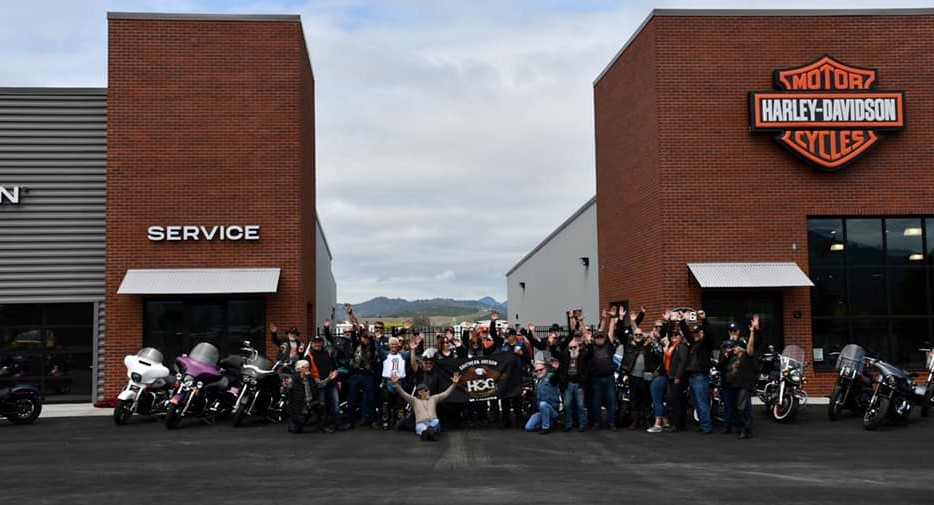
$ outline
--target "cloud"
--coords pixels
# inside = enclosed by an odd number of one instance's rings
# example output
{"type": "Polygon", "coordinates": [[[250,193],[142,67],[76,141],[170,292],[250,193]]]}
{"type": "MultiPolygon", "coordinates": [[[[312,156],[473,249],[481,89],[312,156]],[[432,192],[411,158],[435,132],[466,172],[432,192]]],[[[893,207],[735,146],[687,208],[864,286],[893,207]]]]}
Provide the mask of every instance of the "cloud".
{"type": "MultiPolygon", "coordinates": [[[[595,193],[592,83],[654,8],[775,8],[774,2],[756,1],[510,1],[477,0],[468,2],[407,0],[219,1],[36,1],[0,3],[0,86],[106,86],[106,11],[300,14],[316,80],[317,208],[333,254],[339,301],[358,303],[375,296],[414,298],[505,298],[505,273],[595,193]]],[[[929,7],[929,0],[881,3],[876,0],[782,2],[781,9],[929,7]]]]}

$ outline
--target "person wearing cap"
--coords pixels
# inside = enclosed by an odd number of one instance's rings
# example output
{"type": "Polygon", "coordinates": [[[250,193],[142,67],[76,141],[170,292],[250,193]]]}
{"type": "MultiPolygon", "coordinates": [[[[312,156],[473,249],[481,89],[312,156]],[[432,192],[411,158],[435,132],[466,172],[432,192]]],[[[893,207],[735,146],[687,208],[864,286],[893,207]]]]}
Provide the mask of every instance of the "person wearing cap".
{"type": "Polygon", "coordinates": [[[711,357],[713,349],[712,338],[707,337],[710,333],[705,311],[699,309],[696,313],[699,323],[685,333],[685,337],[690,346],[688,360],[685,369],[689,387],[700,424],[699,431],[705,434],[710,434],[713,430],[710,408],[710,387],[709,374],[711,367],[711,357]]]}
{"type": "MultiPolygon", "coordinates": [[[[402,351],[402,343],[398,337],[390,337],[388,341],[388,351],[377,344],[377,349],[382,365],[381,377],[383,378],[384,391],[382,409],[383,429],[388,430],[396,425],[398,419],[402,417],[401,412],[401,401],[400,393],[404,386],[400,382],[405,380],[408,375],[409,363],[411,356],[411,351],[402,351]]],[[[381,328],[377,326],[379,333],[381,328]]],[[[412,347],[417,347],[417,343],[412,347]]]]}
{"type": "Polygon", "coordinates": [[[607,420],[609,427],[613,432],[617,430],[615,421],[616,413],[616,387],[614,374],[615,364],[613,358],[615,354],[615,344],[611,342],[606,333],[598,330],[593,333],[591,338],[585,334],[585,341],[589,350],[589,376],[591,388],[591,408],[588,416],[593,430],[599,430],[602,421],[601,406],[607,408],[607,420]]]}
{"type": "Polygon", "coordinates": [[[352,425],[358,420],[363,425],[370,426],[374,429],[379,429],[378,405],[379,377],[382,367],[374,340],[366,328],[362,328],[353,313],[348,303],[345,307],[351,317],[352,329],[350,333],[350,340],[352,347],[349,367],[350,371],[348,401],[352,425]]]}
{"type": "Polygon", "coordinates": [[[725,382],[735,395],[735,407],[733,417],[737,422],[740,439],[750,438],[752,434],[752,422],[753,418],[749,407],[755,388],[755,342],[759,328],[759,316],[754,314],[749,329],[750,334],[748,342],[744,345],[739,339],[734,346],[727,351],[728,367],[725,382]]]}
{"type": "Polygon", "coordinates": [[[455,372],[451,379],[451,384],[444,392],[432,395],[427,384],[420,384],[416,387],[415,396],[407,394],[398,383],[400,378],[396,375],[392,375],[391,380],[396,386],[400,396],[412,407],[415,420],[415,433],[424,441],[437,441],[437,437],[441,430],[441,424],[437,412],[437,405],[452,394],[460,379],[460,374],[455,372]]]}
{"type": "Polygon", "coordinates": [[[291,327],[287,330],[285,339],[280,339],[277,334],[277,325],[270,323],[270,329],[271,339],[275,346],[278,347],[280,359],[286,356],[294,362],[298,360],[305,351],[305,344],[299,338],[300,333],[299,329],[295,327],[291,327]]]}
{"type": "Polygon", "coordinates": [[[544,362],[536,362],[534,366],[536,399],[537,410],[530,418],[524,427],[527,432],[537,432],[542,435],[550,433],[552,424],[558,417],[558,411],[560,399],[560,393],[557,386],[558,378],[554,371],[548,370],[544,362]]]}
{"type": "MultiPolygon", "coordinates": [[[[519,339],[517,329],[510,328],[505,331],[506,336],[498,348],[498,352],[503,353],[512,353],[516,362],[516,369],[519,373],[526,374],[529,360],[529,352],[522,340],[519,339]]],[[[520,417],[522,417],[521,410],[521,397],[516,397],[510,398],[502,398],[500,401],[500,407],[501,423],[503,428],[507,428],[514,425],[520,427],[524,424],[520,417]]]]}
{"type": "Polygon", "coordinates": [[[311,375],[318,390],[319,405],[318,426],[320,430],[326,433],[332,433],[343,429],[340,409],[339,394],[337,386],[338,369],[336,360],[332,351],[325,349],[325,341],[321,335],[314,335],[311,341],[311,346],[307,353],[306,358],[310,364],[311,375]]]}
{"type": "Polygon", "coordinates": [[[736,405],[736,390],[731,388],[726,384],[725,379],[729,371],[729,362],[728,355],[734,345],[744,345],[747,343],[740,337],[740,326],[734,322],[729,322],[727,329],[728,338],[724,339],[720,346],[718,366],[723,381],[721,389],[721,398],[723,402],[723,424],[722,433],[729,434],[734,430],[739,431],[739,420],[735,417],[736,405]]]}

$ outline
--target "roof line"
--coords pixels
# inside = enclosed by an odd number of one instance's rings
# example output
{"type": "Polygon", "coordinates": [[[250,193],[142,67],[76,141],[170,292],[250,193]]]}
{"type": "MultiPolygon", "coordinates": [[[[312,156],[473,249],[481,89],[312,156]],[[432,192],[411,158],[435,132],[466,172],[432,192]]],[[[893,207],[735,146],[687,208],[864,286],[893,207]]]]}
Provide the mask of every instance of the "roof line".
{"type": "Polygon", "coordinates": [[[739,9],[735,10],[725,9],[653,9],[632,35],[614,56],[593,82],[594,88],[641,33],[649,22],[656,16],[707,17],[770,17],[817,16],[897,16],[934,15],[934,8],[895,8],[893,9],[820,9],[811,10],[803,9],[777,9],[767,10],[739,9]]]}
{"type": "Polygon", "coordinates": [[[82,95],[96,95],[107,94],[108,87],[16,87],[0,87],[0,94],[19,94],[42,95],[57,95],[61,94],[82,95]]]}
{"type": "Polygon", "coordinates": [[[330,259],[333,260],[333,255],[330,248],[322,225],[321,224],[318,213],[316,208],[315,214],[315,218],[317,225],[317,227],[321,234],[327,252],[330,259]]]}
{"type": "Polygon", "coordinates": [[[596,201],[596,194],[593,197],[560,225],[540,243],[505,274],[507,278],[511,274],[548,243],[552,239],[573,222],[578,217],[586,211],[590,207],[594,205],[596,201]]]}
{"type": "Polygon", "coordinates": [[[274,22],[301,22],[300,15],[265,14],[210,14],[188,13],[152,13],[130,12],[107,12],[107,20],[117,19],[130,20],[169,20],[192,21],[251,21],[274,22]]]}

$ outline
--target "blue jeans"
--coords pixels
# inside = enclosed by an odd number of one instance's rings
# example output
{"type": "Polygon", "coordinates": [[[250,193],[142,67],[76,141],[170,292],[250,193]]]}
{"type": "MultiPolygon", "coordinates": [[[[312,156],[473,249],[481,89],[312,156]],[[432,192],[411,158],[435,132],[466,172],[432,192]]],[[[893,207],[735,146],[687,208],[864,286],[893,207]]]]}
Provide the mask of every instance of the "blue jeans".
{"type": "Polygon", "coordinates": [[[587,419],[586,415],[584,393],[581,387],[578,383],[569,383],[565,390],[563,399],[564,403],[566,422],[566,427],[570,428],[573,424],[573,412],[576,407],[577,410],[579,427],[583,429],[587,426],[587,419]]]}
{"type": "Polygon", "coordinates": [[[592,390],[593,392],[591,410],[589,417],[592,424],[596,426],[600,424],[601,419],[600,410],[601,405],[605,405],[608,412],[608,423],[611,425],[615,424],[616,406],[616,385],[613,375],[605,377],[592,377],[592,390]]]}
{"type": "Polygon", "coordinates": [[[354,375],[350,377],[349,385],[350,389],[349,396],[349,403],[351,411],[351,415],[355,417],[357,409],[361,411],[360,419],[363,424],[368,424],[377,421],[376,406],[376,397],[378,389],[378,380],[375,376],[369,375],[354,375]],[[362,407],[360,399],[362,391],[362,407]]]}
{"type": "Polygon", "coordinates": [[[691,376],[689,381],[694,407],[698,415],[701,429],[705,431],[712,431],[713,426],[710,414],[710,400],[709,377],[708,373],[696,373],[691,376]]]}
{"type": "Polygon", "coordinates": [[[415,434],[420,437],[422,433],[429,428],[432,428],[436,433],[440,433],[441,429],[441,425],[439,419],[434,419],[426,423],[417,423],[415,427],[415,434]]]}
{"type": "Polygon", "coordinates": [[[667,377],[660,375],[653,379],[650,386],[650,390],[652,398],[654,410],[654,416],[657,418],[668,418],[665,407],[665,399],[668,383],[667,377]]]}
{"type": "Polygon", "coordinates": [[[330,407],[331,423],[336,427],[340,426],[341,418],[339,393],[336,382],[331,382],[322,390],[320,390],[321,405],[320,406],[322,415],[325,413],[327,408],[330,407]]]}
{"type": "Polygon", "coordinates": [[[550,430],[552,421],[558,418],[558,411],[547,402],[539,402],[539,411],[533,414],[530,418],[525,427],[525,430],[531,432],[536,431],[540,428],[546,430],[550,430]]]}
{"type": "MultiPolygon", "coordinates": [[[[738,431],[743,425],[743,419],[740,414],[740,410],[737,405],[737,397],[741,388],[730,387],[725,385],[721,390],[721,397],[723,401],[724,418],[723,423],[724,430],[736,428],[738,431]]],[[[751,421],[753,415],[752,410],[752,395],[748,395],[747,404],[745,408],[748,415],[748,419],[751,421]]]]}

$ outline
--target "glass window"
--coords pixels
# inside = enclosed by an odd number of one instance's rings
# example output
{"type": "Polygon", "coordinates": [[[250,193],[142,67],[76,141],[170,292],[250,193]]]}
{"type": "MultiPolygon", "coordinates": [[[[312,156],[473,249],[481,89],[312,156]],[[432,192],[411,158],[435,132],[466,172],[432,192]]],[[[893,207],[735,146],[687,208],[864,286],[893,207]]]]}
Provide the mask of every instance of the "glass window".
{"type": "Polygon", "coordinates": [[[231,300],[228,305],[228,352],[239,347],[244,340],[249,340],[254,348],[258,349],[261,353],[265,353],[265,305],[264,300],[231,300]]]}
{"type": "Polygon", "coordinates": [[[909,318],[907,319],[896,319],[892,320],[891,350],[887,358],[900,365],[924,367],[925,353],[918,349],[928,347],[925,342],[931,342],[931,331],[928,318],[909,318]]]}
{"type": "Polygon", "coordinates": [[[847,315],[846,296],[846,270],[841,268],[811,268],[811,278],[815,285],[812,291],[812,311],[814,316],[832,316],[841,317],[847,315]]]}
{"type": "Polygon", "coordinates": [[[843,265],[845,254],[843,238],[843,219],[809,219],[808,224],[808,238],[809,260],[811,267],[820,266],[843,265]]]}
{"type": "Polygon", "coordinates": [[[813,342],[813,347],[815,351],[819,350],[816,354],[822,355],[823,361],[814,361],[816,367],[833,367],[835,363],[835,358],[829,355],[833,352],[839,352],[843,346],[849,343],[849,330],[847,320],[840,318],[835,318],[831,319],[815,319],[812,326],[813,342]]]}
{"type": "Polygon", "coordinates": [[[888,273],[889,296],[892,315],[926,315],[928,311],[928,299],[926,273],[924,269],[910,268],[889,268],[888,273]]]}
{"type": "Polygon", "coordinates": [[[76,325],[93,326],[93,305],[85,303],[83,304],[50,304],[42,306],[45,314],[45,324],[50,326],[57,325],[76,325]]]}
{"type": "Polygon", "coordinates": [[[886,245],[887,263],[891,265],[924,265],[922,220],[918,218],[910,218],[908,219],[886,219],[886,245]]]}
{"type": "Polygon", "coordinates": [[[38,325],[40,321],[40,306],[36,304],[0,304],[0,326],[30,325],[34,324],[38,325]]]}
{"type": "Polygon", "coordinates": [[[851,314],[855,316],[874,315],[886,315],[887,309],[885,274],[885,270],[881,268],[851,268],[848,276],[851,314]]]}
{"type": "Polygon", "coordinates": [[[886,318],[855,318],[851,320],[852,328],[852,334],[851,341],[863,347],[867,352],[884,359],[890,360],[890,347],[888,326],[886,318]]]}
{"type": "Polygon", "coordinates": [[[883,265],[883,246],[882,219],[846,219],[846,260],[848,265],[883,265]]]}
{"type": "Polygon", "coordinates": [[[143,342],[144,346],[154,347],[162,352],[167,365],[173,362],[174,358],[188,351],[185,339],[183,303],[179,301],[148,301],[145,305],[144,337],[143,342]]]}

